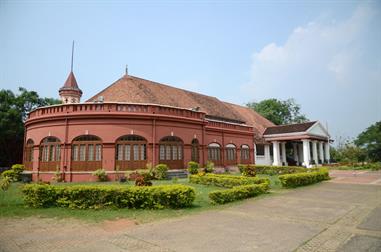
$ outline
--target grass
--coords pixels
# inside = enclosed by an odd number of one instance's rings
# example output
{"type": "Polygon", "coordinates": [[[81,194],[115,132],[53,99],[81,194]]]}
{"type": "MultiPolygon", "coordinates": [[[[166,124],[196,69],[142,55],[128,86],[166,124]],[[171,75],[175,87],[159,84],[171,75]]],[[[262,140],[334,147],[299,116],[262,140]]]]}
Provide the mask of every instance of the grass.
{"type": "MultiPolygon", "coordinates": [[[[211,186],[207,186],[194,184],[190,184],[187,179],[180,179],[174,182],[181,184],[189,185],[195,188],[196,192],[196,198],[191,208],[181,209],[168,209],[156,210],[134,209],[108,209],[91,210],[93,209],[80,210],[54,207],[52,208],[45,208],[37,209],[25,207],[23,202],[21,189],[23,185],[20,183],[13,183],[7,192],[0,191],[0,218],[26,217],[31,216],[45,217],[62,218],[75,218],[87,221],[99,222],[104,220],[122,218],[134,219],[139,223],[151,222],[163,218],[176,217],[212,209],[219,209],[226,206],[222,206],[212,205],[209,200],[208,196],[208,192],[222,188],[211,186]]],[[[154,181],[154,185],[163,184],[171,184],[175,181],[154,181]]],[[[96,183],[64,183],[55,185],[63,185],[68,186],[77,184],[98,184],[96,183]]],[[[116,182],[107,182],[101,184],[120,184],[116,182]]],[[[128,185],[133,185],[130,181],[128,185]]]]}
{"type": "MultiPolygon", "coordinates": [[[[212,205],[207,194],[214,190],[221,190],[221,187],[209,186],[189,183],[187,179],[180,179],[176,180],[153,181],[153,185],[168,184],[180,184],[189,185],[195,188],[196,194],[196,198],[191,208],[179,209],[145,210],[147,209],[112,209],[108,208],[95,210],[91,209],[81,210],[54,207],[50,208],[42,208],[38,209],[25,207],[23,201],[23,196],[21,190],[23,184],[14,182],[6,192],[0,191],[0,218],[28,217],[31,216],[55,218],[74,218],[94,222],[99,222],[112,219],[123,218],[133,219],[139,223],[146,223],[166,218],[170,218],[183,216],[209,210],[222,209],[234,205],[240,204],[244,201],[239,201],[223,205],[212,205]]],[[[258,175],[258,177],[266,177],[270,179],[271,183],[271,193],[279,191],[281,187],[280,183],[276,176],[258,175]]],[[[69,186],[81,184],[100,184],[100,182],[91,182],[87,183],[60,183],[54,184],[61,186],[69,186]]],[[[120,184],[117,182],[101,182],[101,184],[120,184]]],[[[122,185],[130,186],[134,184],[132,181],[122,185]]]]}

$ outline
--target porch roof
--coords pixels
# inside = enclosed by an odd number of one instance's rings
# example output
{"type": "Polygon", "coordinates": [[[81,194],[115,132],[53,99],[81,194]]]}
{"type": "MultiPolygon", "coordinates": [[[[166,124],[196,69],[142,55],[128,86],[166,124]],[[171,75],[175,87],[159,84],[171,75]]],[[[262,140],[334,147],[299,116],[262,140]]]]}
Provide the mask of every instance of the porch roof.
{"type": "Polygon", "coordinates": [[[294,124],[274,126],[266,128],[263,135],[266,141],[277,141],[275,140],[283,141],[310,139],[318,140],[329,141],[330,137],[329,133],[326,129],[320,122],[316,121],[294,124]]]}

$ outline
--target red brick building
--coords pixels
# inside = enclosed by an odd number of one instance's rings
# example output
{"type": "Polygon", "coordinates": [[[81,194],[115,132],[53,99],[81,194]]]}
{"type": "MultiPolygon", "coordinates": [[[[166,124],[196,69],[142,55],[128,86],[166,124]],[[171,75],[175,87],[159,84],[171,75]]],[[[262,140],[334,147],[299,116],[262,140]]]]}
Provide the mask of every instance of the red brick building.
{"type": "Polygon", "coordinates": [[[63,87],[59,91],[63,104],[38,108],[29,114],[25,126],[24,164],[33,174],[33,179],[50,180],[56,171],[60,171],[65,181],[86,181],[94,179],[91,174],[95,169],[104,168],[111,179],[115,174],[130,170],[145,168],[147,163],[165,163],[172,169],[184,169],[189,161],[195,161],[203,165],[209,160],[214,162],[216,166],[234,166],[240,163],[255,163],[255,144],[266,143],[262,135],[266,129],[275,125],[249,108],[221,101],[216,98],[131,76],[127,74],[85,102],[80,104],[81,93],[73,73],[71,72],[63,87]]]}

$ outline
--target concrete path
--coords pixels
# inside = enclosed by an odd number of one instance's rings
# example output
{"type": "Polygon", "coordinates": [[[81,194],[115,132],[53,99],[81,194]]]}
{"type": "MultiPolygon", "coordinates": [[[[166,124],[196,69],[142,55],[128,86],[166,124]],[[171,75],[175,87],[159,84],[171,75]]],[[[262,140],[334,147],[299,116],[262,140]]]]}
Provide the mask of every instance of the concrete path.
{"type": "MultiPolygon", "coordinates": [[[[293,190],[286,190],[282,193],[256,199],[250,199],[241,204],[217,211],[209,211],[194,215],[135,226],[133,222],[127,220],[111,221],[100,224],[83,223],[75,220],[61,220],[36,218],[18,219],[0,219],[0,251],[189,251],[376,251],[381,251],[381,186],[371,182],[359,184],[354,180],[345,184],[338,175],[335,180],[293,190]]],[[[381,172],[371,174],[381,178],[381,172]]]]}

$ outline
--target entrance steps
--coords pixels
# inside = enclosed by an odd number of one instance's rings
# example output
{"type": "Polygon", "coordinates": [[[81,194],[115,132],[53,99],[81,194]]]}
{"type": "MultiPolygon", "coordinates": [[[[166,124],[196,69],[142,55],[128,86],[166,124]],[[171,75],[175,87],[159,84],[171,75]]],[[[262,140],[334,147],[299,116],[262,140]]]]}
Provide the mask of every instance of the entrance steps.
{"type": "Polygon", "coordinates": [[[187,178],[188,176],[188,172],[186,170],[182,170],[178,169],[180,170],[168,170],[167,174],[167,178],[169,179],[178,178],[187,178]]]}

